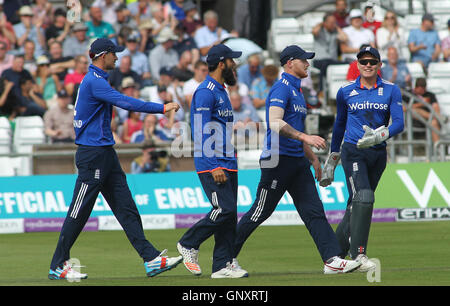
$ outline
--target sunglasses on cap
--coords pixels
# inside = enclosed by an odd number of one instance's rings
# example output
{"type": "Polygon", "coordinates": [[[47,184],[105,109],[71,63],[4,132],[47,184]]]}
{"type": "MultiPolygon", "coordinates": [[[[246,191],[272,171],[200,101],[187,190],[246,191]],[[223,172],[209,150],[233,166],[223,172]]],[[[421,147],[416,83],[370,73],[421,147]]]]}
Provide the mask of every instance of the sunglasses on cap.
{"type": "Polygon", "coordinates": [[[366,66],[368,64],[370,64],[372,66],[378,65],[379,61],[375,59],[361,59],[358,61],[361,65],[366,66]]]}

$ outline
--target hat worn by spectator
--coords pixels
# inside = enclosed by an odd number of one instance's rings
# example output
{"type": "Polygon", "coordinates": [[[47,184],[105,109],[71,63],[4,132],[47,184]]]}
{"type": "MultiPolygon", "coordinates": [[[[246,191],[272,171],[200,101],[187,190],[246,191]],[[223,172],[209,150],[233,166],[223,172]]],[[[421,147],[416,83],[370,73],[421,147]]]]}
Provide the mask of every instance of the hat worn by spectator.
{"type": "Polygon", "coordinates": [[[226,59],[227,58],[238,58],[242,55],[242,51],[234,51],[225,45],[221,44],[219,44],[210,48],[208,52],[206,60],[208,64],[213,65],[214,65],[226,59]]]}
{"type": "Polygon", "coordinates": [[[152,19],[142,19],[140,22],[138,29],[141,30],[147,29],[151,29],[153,28],[153,24],[152,19]]]}
{"type": "Polygon", "coordinates": [[[310,59],[314,58],[315,54],[314,52],[307,52],[298,46],[296,45],[289,45],[291,46],[287,46],[285,49],[284,48],[280,54],[280,62],[283,67],[289,60],[298,59],[310,59]]]}
{"type": "Polygon", "coordinates": [[[363,18],[363,15],[361,10],[359,9],[352,9],[349,14],[349,18],[351,19],[356,18],[363,18]]]}
{"type": "Polygon", "coordinates": [[[161,67],[159,73],[161,75],[173,76],[173,74],[170,68],[165,66],[163,67],[161,67]]]}
{"type": "Polygon", "coordinates": [[[39,56],[36,60],[36,64],[39,66],[40,65],[49,65],[50,63],[50,62],[47,56],[43,55],[39,56]]]}
{"type": "Polygon", "coordinates": [[[357,57],[358,59],[362,57],[363,55],[368,53],[375,57],[380,61],[381,61],[380,55],[377,49],[370,46],[366,46],[368,47],[361,48],[357,55],[357,57]]]}
{"type": "Polygon", "coordinates": [[[136,87],[136,84],[133,78],[131,77],[127,77],[123,78],[123,79],[121,83],[121,87],[122,89],[132,87],[136,87]]]}
{"type": "Polygon", "coordinates": [[[425,13],[422,17],[422,21],[426,20],[430,21],[434,23],[435,19],[433,15],[430,13],[425,13]]]}
{"type": "Polygon", "coordinates": [[[19,10],[19,15],[22,16],[33,16],[33,12],[30,6],[24,5],[26,6],[22,6],[19,10]]]}
{"type": "Polygon", "coordinates": [[[106,38],[98,38],[91,44],[89,52],[91,59],[95,59],[104,54],[110,52],[116,53],[117,52],[121,52],[126,48],[123,46],[119,46],[115,45],[112,41],[106,38]]]}
{"type": "Polygon", "coordinates": [[[169,27],[164,27],[160,32],[156,39],[157,43],[162,43],[166,42],[170,40],[177,40],[178,38],[169,27]]]}
{"type": "Polygon", "coordinates": [[[197,7],[192,1],[188,1],[183,4],[183,8],[184,12],[188,12],[188,11],[193,9],[197,9],[197,7]]]}
{"type": "Polygon", "coordinates": [[[87,26],[83,23],[82,22],[78,22],[74,24],[72,30],[73,32],[82,31],[86,31],[88,30],[87,26]]]}
{"type": "Polygon", "coordinates": [[[65,89],[61,89],[61,90],[57,92],[57,96],[60,98],[65,98],[69,97],[69,95],[65,89]]]}
{"type": "Polygon", "coordinates": [[[139,33],[136,31],[132,31],[130,35],[128,36],[127,41],[130,42],[138,42],[140,38],[139,33]]]}

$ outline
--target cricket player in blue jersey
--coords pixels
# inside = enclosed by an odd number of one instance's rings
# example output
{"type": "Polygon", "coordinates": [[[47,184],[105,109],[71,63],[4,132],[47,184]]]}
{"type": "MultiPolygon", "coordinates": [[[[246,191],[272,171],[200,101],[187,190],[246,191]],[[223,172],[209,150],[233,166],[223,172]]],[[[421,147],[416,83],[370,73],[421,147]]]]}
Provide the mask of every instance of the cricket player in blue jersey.
{"type": "Polygon", "coordinates": [[[342,252],[335,234],[326,218],[322,203],[319,197],[313,176],[310,168],[312,163],[317,181],[321,179],[321,165],[310,146],[320,149],[326,148],[325,140],[319,136],[304,134],[304,123],[307,113],[307,108],[301,89],[301,79],[308,76],[309,59],[313,58],[315,54],[304,50],[295,44],[287,47],[280,53],[280,62],[284,69],[282,76],[272,87],[266,100],[266,119],[268,123],[264,148],[260,158],[261,176],[257,191],[256,198],[251,208],[240,220],[238,224],[234,252],[235,259],[241,250],[243,245],[252,232],[272,214],[281,198],[288,191],[299,214],[315,243],[324,264],[323,270],[325,274],[331,274],[352,272],[360,266],[359,262],[342,259],[338,256],[342,252]]]}
{"type": "Polygon", "coordinates": [[[376,268],[376,264],[368,258],[366,254],[374,201],[374,195],[377,185],[386,166],[387,155],[386,148],[386,140],[402,132],[404,127],[401,92],[397,85],[384,80],[376,75],[382,64],[378,50],[371,47],[365,47],[358,52],[357,56],[360,75],[356,80],[340,88],[336,96],[337,112],[332,137],[330,154],[325,163],[323,177],[320,183],[321,186],[328,186],[333,181],[335,168],[341,159],[346,180],[349,196],[345,215],[336,229],[336,233],[343,252],[340,257],[345,258],[348,252],[352,259],[362,262],[359,271],[365,272],[376,268]],[[393,121],[389,126],[390,117],[393,121]]]}
{"type": "Polygon", "coordinates": [[[147,276],[151,277],[174,267],[182,261],[182,257],[169,257],[164,255],[167,250],[159,252],[145,237],[140,216],[127,183],[125,174],[122,169],[113,146],[115,144],[111,130],[111,122],[113,106],[137,112],[154,113],[162,113],[179,110],[179,104],[171,102],[164,105],[157,103],[141,101],[121,94],[112,88],[107,81],[108,75],[106,71],[114,68],[117,60],[116,52],[121,52],[125,48],[114,45],[109,39],[99,38],[90,45],[90,55],[92,62],[86,75],[80,85],[74,109],[74,125],[76,136],[75,142],[78,146],[75,157],[78,174],[71,203],[61,231],[55,252],[50,266],[49,279],[87,279],[87,274],[81,273],[71,265],[69,252],[88,219],[97,199],[99,192],[101,192],[134,248],[143,259],[147,276]]]}
{"type": "Polygon", "coordinates": [[[183,257],[183,263],[188,270],[195,275],[201,275],[201,269],[198,263],[198,254],[200,245],[213,234],[215,241],[211,278],[239,278],[248,276],[248,272],[233,264],[233,245],[235,237],[237,218],[237,193],[238,185],[237,162],[235,151],[231,141],[233,126],[233,113],[231,104],[225,88],[225,84],[233,86],[236,82],[236,64],[233,59],[241,56],[242,52],[234,51],[221,43],[212,47],[209,51],[206,59],[210,73],[194,92],[190,110],[192,135],[194,142],[194,161],[196,170],[205,193],[212,205],[212,210],[202,219],[195,224],[182,236],[177,245],[178,250],[183,257]]]}

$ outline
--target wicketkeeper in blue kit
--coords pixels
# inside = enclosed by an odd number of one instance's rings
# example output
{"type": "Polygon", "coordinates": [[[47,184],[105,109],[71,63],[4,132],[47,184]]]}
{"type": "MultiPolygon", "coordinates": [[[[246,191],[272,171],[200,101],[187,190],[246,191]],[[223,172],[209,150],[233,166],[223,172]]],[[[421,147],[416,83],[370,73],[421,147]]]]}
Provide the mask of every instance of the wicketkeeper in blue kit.
{"type": "Polygon", "coordinates": [[[78,174],[71,203],[59,237],[58,243],[51,262],[48,278],[53,280],[58,279],[85,279],[88,275],[75,270],[69,261],[70,257],[69,252],[88,219],[100,192],[101,192],[131,243],[143,260],[147,276],[152,277],[174,267],[182,261],[182,257],[169,257],[163,254],[168,250],[158,251],[145,237],[140,216],[127,183],[125,174],[122,169],[113,146],[115,144],[111,130],[111,122],[113,106],[137,112],[154,113],[162,113],[179,110],[179,105],[173,102],[165,104],[146,102],[123,95],[113,89],[107,81],[108,75],[106,71],[114,68],[117,60],[116,52],[122,52],[124,47],[117,46],[109,40],[101,38],[96,40],[91,44],[89,53],[92,60],[89,70],[80,85],[74,109],[74,126],[76,134],[75,142],[78,146],[75,157],[78,174]]]}
{"type": "Polygon", "coordinates": [[[401,92],[397,85],[382,79],[376,74],[382,65],[380,55],[377,49],[370,47],[364,47],[357,55],[357,65],[361,75],[355,80],[340,88],[336,96],[337,112],[332,137],[331,152],[325,163],[323,176],[320,185],[324,187],[329,185],[333,181],[335,168],[341,159],[349,195],[345,215],[336,229],[336,233],[343,252],[340,257],[344,258],[347,254],[353,259],[363,262],[358,271],[365,272],[376,268],[376,264],[368,258],[366,254],[374,201],[374,194],[379,181],[386,166],[387,157],[386,146],[386,140],[402,132],[404,127],[401,92]],[[389,126],[390,117],[393,121],[389,126]]]}

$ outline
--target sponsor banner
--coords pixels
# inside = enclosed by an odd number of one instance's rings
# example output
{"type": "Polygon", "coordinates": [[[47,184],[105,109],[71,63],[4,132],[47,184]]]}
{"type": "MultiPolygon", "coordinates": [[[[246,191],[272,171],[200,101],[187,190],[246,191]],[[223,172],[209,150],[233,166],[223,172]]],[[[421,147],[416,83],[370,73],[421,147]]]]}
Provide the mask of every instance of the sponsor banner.
{"type": "Polygon", "coordinates": [[[450,207],[450,163],[446,162],[438,163],[425,163],[403,164],[388,164],[375,193],[376,207],[390,208],[394,207],[399,208],[417,208],[440,207],[450,207]]]}
{"type": "MultiPolygon", "coordinates": [[[[24,232],[59,232],[63,226],[64,218],[25,218],[24,221],[24,232]]],[[[82,231],[98,231],[98,218],[89,218],[82,231]]]]}
{"type": "Polygon", "coordinates": [[[408,208],[398,209],[398,213],[397,220],[400,221],[425,221],[446,220],[450,220],[450,207],[441,207],[439,208],[408,208]]]}
{"type": "Polygon", "coordinates": [[[24,219],[0,219],[0,232],[1,234],[10,233],[23,233],[24,231],[24,219]]]}
{"type": "MultiPolygon", "coordinates": [[[[171,229],[175,228],[175,215],[161,214],[156,215],[141,215],[142,223],[144,230],[153,229],[171,229]]],[[[98,216],[99,223],[98,230],[122,230],[122,227],[114,216],[98,216]]]]}

